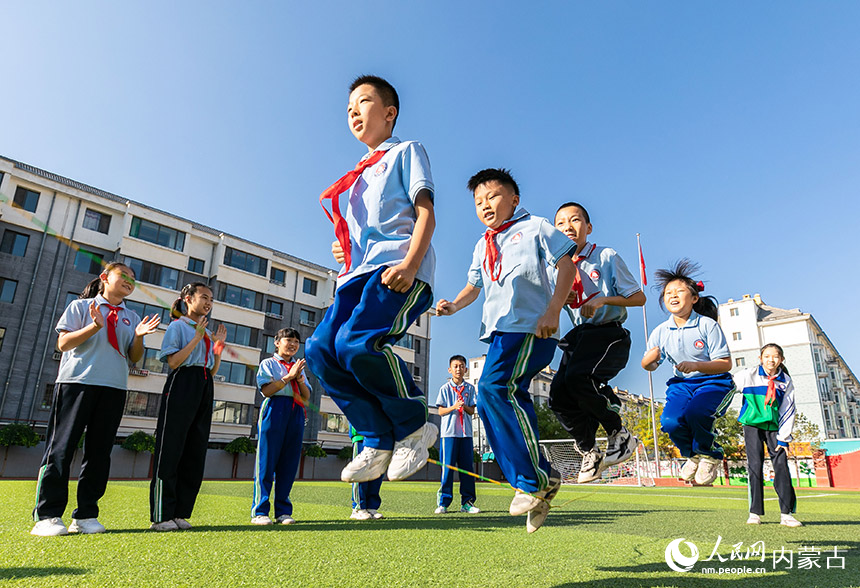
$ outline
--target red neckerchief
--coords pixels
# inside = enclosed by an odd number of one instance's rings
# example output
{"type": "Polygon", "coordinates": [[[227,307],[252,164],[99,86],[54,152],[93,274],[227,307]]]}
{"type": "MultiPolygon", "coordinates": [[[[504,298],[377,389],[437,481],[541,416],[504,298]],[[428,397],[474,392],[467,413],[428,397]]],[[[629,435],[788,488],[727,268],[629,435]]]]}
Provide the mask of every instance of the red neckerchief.
{"type": "MultiPolygon", "coordinates": [[[[580,273],[579,262],[589,257],[596,247],[593,243],[587,253],[576,256],[573,260],[575,268],[574,277],[574,282],[571,291],[575,298],[574,302],[567,304],[570,308],[575,309],[579,308],[591,299],[598,295],[598,291],[587,298],[584,298],[584,288],[580,273]]],[[[585,246],[582,250],[585,251],[585,246]]]]}
{"type": "Polygon", "coordinates": [[[351,244],[348,225],[346,220],[341,214],[339,204],[339,196],[351,187],[360,176],[365,169],[375,164],[383,157],[387,150],[375,151],[370,157],[359,162],[354,169],[343,176],[323,192],[320,197],[320,203],[327,217],[334,225],[335,235],[344,253],[344,268],[341,276],[351,269],[351,244]],[[331,200],[332,208],[331,213],[325,208],[324,200],[331,200]]]}
{"type": "Polygon", "coordinates": [[[520,219],[518,218],[509,221],[501,225],[496,229],[488,228],[484,234],[485,244],[485,254],[483,263],[483,267],[492,281],[498,281],[501,275],[502,268],[501,257],[501,253],[495,241],[495,236],[510,227],[520,219]],[[498,269],[496,272],[496,265],[498,262],[498,269]]]}
{"type": "Polygon", "coordinates": [[[767,376],[768,381],[765,402],[765,406],[773,405],[776,401],[776,390],[775,381],[779,374],[779,373],[772,376],[767,376]]]}
{"type": "Polygon", "coordinates": [[[118,321],[118,311],[123,307],[119,306],[114,306],[108,303],[102,303],[109,308],[109,312],[106,318],[107,332],[107,337],[110,344],[122,357],[125,357],[119,347],[116,329],[118,321]]]}
{"type": "Polygon", "coordinates": [[[457,396],[457,400],[464,402],[464,406],[458,409],[459,414],[459,418],[460,428],[464,430],[464,414],[465,400],[463,394],[464,389],[465,391],[465,382],[461,385],[459,387],[453,384],[453,381],[451,385],[457,396]]]}
{"type": "MultiPolygon", "coordinates": [[[[293,378],[290,382],[293,393],[293,401],[300,406],[306,411],[306,409],[302,401],[297,380],[293,378]]],[[[286,368],[288,374],[295,362],[288,362],[282,359],[278,359],[277,361],[286,368]]]]}

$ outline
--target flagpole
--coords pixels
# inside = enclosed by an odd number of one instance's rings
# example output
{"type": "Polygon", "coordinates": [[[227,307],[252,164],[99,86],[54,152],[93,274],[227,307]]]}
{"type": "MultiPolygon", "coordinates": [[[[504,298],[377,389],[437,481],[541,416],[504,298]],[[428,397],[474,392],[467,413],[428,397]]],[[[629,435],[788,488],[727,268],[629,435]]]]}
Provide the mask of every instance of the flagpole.
{"type": "MultiPolygon", "coordinates": [[[[661,475],[658,441],[658,434],[656,422],[656,416],[652,372],[648,370],[648,377],[650,400],[652,431],[654,443],[655,459],[655,476],[660,479],[661,475]]],[[[640,283],[643,294],[647,282],[645,271],[644,260],[641,247],[640,234],[637,232],[637,243],[640,259],[640,283]]],[[[646,305],[642,306],[646,346],[646,353],[649,333],[648,327],[646,305]]]]}

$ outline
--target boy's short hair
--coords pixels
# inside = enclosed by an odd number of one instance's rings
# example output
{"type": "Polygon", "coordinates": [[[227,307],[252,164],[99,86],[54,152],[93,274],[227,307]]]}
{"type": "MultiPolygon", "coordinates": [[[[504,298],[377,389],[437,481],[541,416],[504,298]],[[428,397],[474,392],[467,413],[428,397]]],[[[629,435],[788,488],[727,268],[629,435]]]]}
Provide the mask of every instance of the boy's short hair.
{"type": "Polygon", "coordinates": [[[467,183],[467,187],[470,192],[474,193],[479,186],[492,181],[496,181],[513,189],[514,193],[519,196],[519,189],[517,184],[511,174],[510,170],[503,168],[489,168],[480,171],[471,177],[467,183]]]}
{"type": "Polygon", "coordinates": [[[301,338],[300,334],[297,330],[293,328],[287,327],[288,328],[283,328],[278,331],[275,336],[276,341],[281,339],[288,338],[292,338],[296,339],[301,343],[301,338]]]}
{"type": "Polygon", "coordinates": [[[394,106],[397,111],[392,126],[393,129],[399,116],[400,110],[400,106],[399,97],[396,90],[393,85],[383,78],[373,75],[360,75],[350,84],[349,91],[350,94],[358,87],[365,84],[371,85],[375,89],[382,99],[384,107],[394,106]]]}
{"type": "Polygon", "coordinates": [[[463,355],[453,355],[449,360],[449,367],[453,362],[457,360],[462,361],[468,367],[468,363],[466,359],[463,355]]]}
{"type": "Polygon", "coordinates": [[[579,208],[582,212],[585,218],[586,222],[590,224],[590,217],[588,212],[586,208],[582,205],[576,202],[567,202],[563,204],[556,210],[556,215],[562,210],[569,207],[575,207],[579,208]]]}

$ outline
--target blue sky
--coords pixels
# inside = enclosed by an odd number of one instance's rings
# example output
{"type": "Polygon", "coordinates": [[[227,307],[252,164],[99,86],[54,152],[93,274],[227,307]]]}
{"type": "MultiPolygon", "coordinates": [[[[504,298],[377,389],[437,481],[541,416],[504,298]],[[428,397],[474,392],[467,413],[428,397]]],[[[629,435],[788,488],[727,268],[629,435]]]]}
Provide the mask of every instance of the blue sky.
{"type": "MultiPolygon", "coordinates": [[[[533,213],[551,217],[559,203],[573,199],[586,204],[592,216],[595,242],[614,247],[635,268],[637,231],[641,233],[649,273],[684,255],[701,263],[707,292],[722,301],[758,292],[768,304],[812,313],[855,371],[860,371],[857,306],[852,296],[860,287],[857,271],[860,168],[860,4],[847,2],[715,3],[665,2],[542,3],[484,2],[61,2],[36,1],[6,5],[0,19],[1,91],[0,153],[326,265],[333,231],[318,205],[318,194],[357,161],[364,151],[346,126],[347,85],[359,73],[377,73],[397,85],[402,104],[396,135],[423,142],[430,156],[436,185],[437,296],[452,298],[463,285],[472,247],[483,231],[464,183],[473,172],[488,166],[510,167],[521,187],[523,205],[533,213]]],[[[443,381],[449,354],[479,355],[479,303],[459,314],[432,322],[430,395],[443,381]]],[[[637,364],[645,345],[639,311],[627,323],[634,336],[630,366],[613,383],[647,395],[647,377],[637,364]]],[[[649,323],[653,327],[664,317],[649,286],[649,323]]],[[[667,372],[662,367],[654,381],[660,397],[667,372]]]]}

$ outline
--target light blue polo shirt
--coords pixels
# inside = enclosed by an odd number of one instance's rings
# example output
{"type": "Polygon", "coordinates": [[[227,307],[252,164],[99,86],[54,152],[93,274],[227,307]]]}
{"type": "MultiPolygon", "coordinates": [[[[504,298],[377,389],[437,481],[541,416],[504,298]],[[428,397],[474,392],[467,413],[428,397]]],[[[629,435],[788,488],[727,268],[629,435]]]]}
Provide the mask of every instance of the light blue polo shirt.
{"type": "MultiPolygon", "coordinates": [[[[69,351],[63,352],[56,383],[78,383],[90,385],[104,386],[127,390],[129,364],[127,359],[119,354],[108,341],[106,318],[110,310],[107,305],[111,304],[99,293],[94,299],[83,299],[73,300],[67,307],[56,326],[56,332],[73,332],[83,328],[92,322],[89,312],[89,306],[93,300],[99,305],[99,310],[105,318],[105,326],[80,345],[69,351]]],[[[134,332],[141,319],[135,312],[127,308],[123,300],[117,313],[116,335],[119,348],[126,357],[134,338],[134,332]]]]}
{"type": "MultiPolygon", "coordinates": [[[[628,297],[642,290],[637,281],[631,273],[623,260],[614,249],[586,243],[579,255],[585,257],[578,264],[581,279],[583,283],[586,297],[595,292],[605,297],[616,296],[628,297]]],[[[565,308],[574,326],[586,323],[598,325],[616,321],[623,323],[627,317],[627,309],[622,306],[603,305],[591,318],[582,318],[580,309],[573,309],[565,304],[565,308]]],[[[553,278],[557,277],[557,270],[553,269],[553,278]]]]}
{"type": "MultiPolygon", "coordinates": [[[[473,434],[472,416],[464,411],[463,418],[463,426],[460,426],[459,411],[453,411],[441,417],[441,437],[448,437],[471,438],[473,434]]],[[[435,403],[437,407],[449,407],[454,405],[458,399],[453,382],[449,379],[440,389],[435,403]]],[[[465,405],[472,407],[476,406],[476,391],[474,386],[464,380],[463,384],[464,388],[462,394],[465,405]]]]}
{"type": "MultiPolygon", "coordinates": [[[[160,361],[167,363],[167,357],[179,351],[189,344],[194,337],[196,330],[194,322],[184,316],[171,322],[168,326],[163,338],[161,349],[157,356],[160,361]]],[[[186,359],[179,367],[205,366],[211,369],[214,365],[215,360],[214,349],[214,341],[211,341],[208,360],[206,362],[206,351],[205,340],[201,339],[186,359]]],[[[212,333],[207,329],[207,333],[211,339],[212,333]]]]}
{"type": "MultiPolygon", "coordinates": [[[[658,364],[667,359],[674,365],[686,361],[708,361],[730,357],[730,353],[724,333],[718,323],[709,317],[702,316],[693,311],[684,326],[678,328],[672,316],[653,330],[648,340],[648,350],[658,346],[662,352],[658,364]]],[[[674,368],[674,376],[685,378],[706,375],[700,372],[683,373],[674,368]]]]}
{"type": "MultiPolygon", "coordinates": [[[[349,201],[345,215],[351,239],[351,268],[344,268],[345,273],[337,278],[338,288],[356,276],[372,272],[381,267],[396,265],[404,260],[408,251],[416,219],[415,200],[420,190],[427,189],[434,198],[434,186],[431,175],[429,159],[422,145],[414,141],[401,142],[398,138],[392,137],[376,149],[388,151],[377,163],[363,171],[362,175],[348,191],[349,201]]],[[[435,253],[431,244],[420,265],[416,278],[433,287],[435,267],[435,253]]],[[[362,160],[371,156],[373,152],[369,152],[362,160]]]]}
{"type": "MultiPolygon", "coordinates": [[[[262,361],[258,369],[256,377],[257,389],[261,391],[262,387],[267,384],[283,378],[290,372],[284,365],[279,362],[283,359],[278,354],[274,354],[273,356],[262,361]]],[[[281,396],[294,397],[291,383],[289,383],[282,389],[271,396],[281,396]]],[[[307,385],[307,381],[302,372],[302,379],[307,385]]]]}
{"type": "Polygon", "coordinates": [[[490,342],[493,332],[518,333],[534,333],[539,320],[547,310],[554,291],[548,272],[548,266],[554,267],[563,256],[572,254],[577,245],[544,218],[530,215],[526,210],[518,208],[511,218],[518,221],[495,236],[495,242],[500,251],[501,273],[498,281],[492,281],[483,266],[486,246],[484,236],[479,240],[474,249],[472,263],[467,276],[468,283],[477,288],[484,288],[484,300],[480,340],[490,342]]]}

